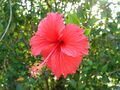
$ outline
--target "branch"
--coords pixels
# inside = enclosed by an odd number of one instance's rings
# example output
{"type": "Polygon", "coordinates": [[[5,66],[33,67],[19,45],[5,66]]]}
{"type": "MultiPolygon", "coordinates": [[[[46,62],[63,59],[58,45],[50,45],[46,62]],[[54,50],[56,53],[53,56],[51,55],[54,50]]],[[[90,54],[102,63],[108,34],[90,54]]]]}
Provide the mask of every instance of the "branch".
{"type": "Polygon", "coordinates": [[[49,77],[45,74],[49,72],[44,72],[45,78],[45,85],[46,83],[45,88],[47,90],[49,90],[48,78],[49,77]]]}
{"type": "Polygon", "coordinates": [[[9,28],[10,24],[12,20],[12,4],[11,0],[9,0],[10,8],[10,16],[7,27],[6,27],[5,31],[1,37],[0,40],[1,42],[7,32],[9,28]]]}
{"type": "Polygon", "coordinates": [[[46,88],[46,90],[49,90],[48,78],[45,78],[46,88]]]}
{"type": "Polygon", "coordinates": [[[110,75],[120,71],[120,69],[116,69],[118,70],[115,70],[111,72],[109,72],[110,75]]]}

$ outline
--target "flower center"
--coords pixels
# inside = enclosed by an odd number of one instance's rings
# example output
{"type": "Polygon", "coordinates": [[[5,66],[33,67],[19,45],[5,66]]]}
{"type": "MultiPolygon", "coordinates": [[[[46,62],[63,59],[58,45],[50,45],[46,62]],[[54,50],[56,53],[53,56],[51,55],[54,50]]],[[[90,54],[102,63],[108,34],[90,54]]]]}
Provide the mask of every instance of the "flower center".
{"type": "Polygon", "coordinates": [[[63,40],[59,40],[58,42],[60,45],[65,43],[64,42],[63,40]]]}

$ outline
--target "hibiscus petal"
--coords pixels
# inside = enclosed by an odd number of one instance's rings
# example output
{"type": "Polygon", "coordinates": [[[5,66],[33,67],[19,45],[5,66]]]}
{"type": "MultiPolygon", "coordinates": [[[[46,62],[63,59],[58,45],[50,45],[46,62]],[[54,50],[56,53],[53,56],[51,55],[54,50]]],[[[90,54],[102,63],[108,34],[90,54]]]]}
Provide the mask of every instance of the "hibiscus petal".
{"type": "Polygon", "coordinates": [[[30,41],[31,49],[33,55],[36,56],[40,54],[42,50],[48,47],[48,48],[58,40],[59,36],[59,35],[62,31],[64,27],[64,24],[63,19],[61,14],[55,13],[49,13],[46,18],[45,18],[39,23],[38,30],[35,34],[31,39],[30,41]]]}
{"type": "MultiPolygon", "coordinates": [[[[43,50],[41,51],[43,52],[41,52],[44,59],[45,60],[53,49],[55,48],[55,45],[53,45],[43,50]]],[[[52,56],[50,56],[47,61],[47,63],[49,63],[47,66],[50,68],[52,68],[50,57],[52,56]]]]}
{"type": "Polygon", "coordinates": [[[84,32],[83,29],[82,29],[77,26],[73,24],[69,24],[67,25],[66,26],[63,31],[63,35],[61,39],[65,42],[64,43],[61,47],[62,52],[70,56],[75,57],[80,55],[84,55],[88,54],[88,51],[89,45],[87,37],[82,33],[84,32]]]}
{"type": "Polygon", "coordinates": [[[82,60],[82,56],[72,57],[65,54],[62,54],[62,59],[60,60],[62,60],[61,64],[63,68],[64,66],[63,73],[63,74],[65,78],[68,74],[72,74],[75,73],[80,64],[82,60]]]}
{"type": "Polygon", "coordinates": [[[42,49],[47,48],[45,47],[49,47],[47,46],[51,43],[49,42],[37,35],[36,35],[32,37],[30,41],[31,49],[32,54],[35,56],[39,55],[42,49]]]}
{"type": "MultiPolygon", "coordinates": [[[[58,80],[62,74],[63,75],[64,75],[65,78],[68,74],[72,74],[76,72],[77,68],[78,68],[80,63],[82,60],[82,56],[72,57],[65,54],[60,51],[60,48],[57,48],[55,52],[53,53],[51,57],[49,57],[49,59],[46,63],[49,69],[50,67],[50,70],[51,68],[53,75],[54,73],[57,78],[58,80]]],[[[43,57],[46,58],[52,49],[53,48],[48,48],[50,49],[47,49],[43,51],[42,52],[43,57]]]]}
{"type": "Polygon", "coordinates": [[[46,18],[42,20],[39,24],[37,33],[35,34],[43,36],[45,38],[47,38],[45,39],[52,42],[56,42],[56,41],[59,37],[59,35],[62,31],[65,26],[64,25],[63,16],[61,14],[57,13],[48,13],[46,18]]]}

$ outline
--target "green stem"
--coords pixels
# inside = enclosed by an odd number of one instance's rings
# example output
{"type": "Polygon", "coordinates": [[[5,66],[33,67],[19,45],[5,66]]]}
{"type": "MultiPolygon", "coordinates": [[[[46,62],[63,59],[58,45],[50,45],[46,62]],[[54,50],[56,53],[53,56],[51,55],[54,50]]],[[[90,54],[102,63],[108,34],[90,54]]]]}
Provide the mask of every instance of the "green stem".
{"type": "Polygon", "coordinates": [[[7,32],[9,28],[10,24],[12,20],[12,4],[11,0],[9,0],[10,8],[10,16],[9,21],[4,33],[3,34],[0,39],[1,42],[7,32]]]}

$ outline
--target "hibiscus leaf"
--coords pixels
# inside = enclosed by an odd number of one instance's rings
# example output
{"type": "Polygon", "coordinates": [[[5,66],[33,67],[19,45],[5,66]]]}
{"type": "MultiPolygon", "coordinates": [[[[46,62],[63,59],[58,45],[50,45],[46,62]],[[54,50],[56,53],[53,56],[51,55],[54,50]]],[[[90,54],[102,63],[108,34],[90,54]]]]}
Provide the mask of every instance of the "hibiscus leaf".
{"type": "Polygon", "coordinates": [[[89,29],[85,29],[85,35],[88,36],[90,35],[91,30],[89,29]]]}
{"type": "Polygon", "coordinates": [[[68,14],[68,15],[66,19],[66,23],[69,24],[75,24],[80,25],[80,21],[76,13],[75,12],[72,14],[68,14]]]}

